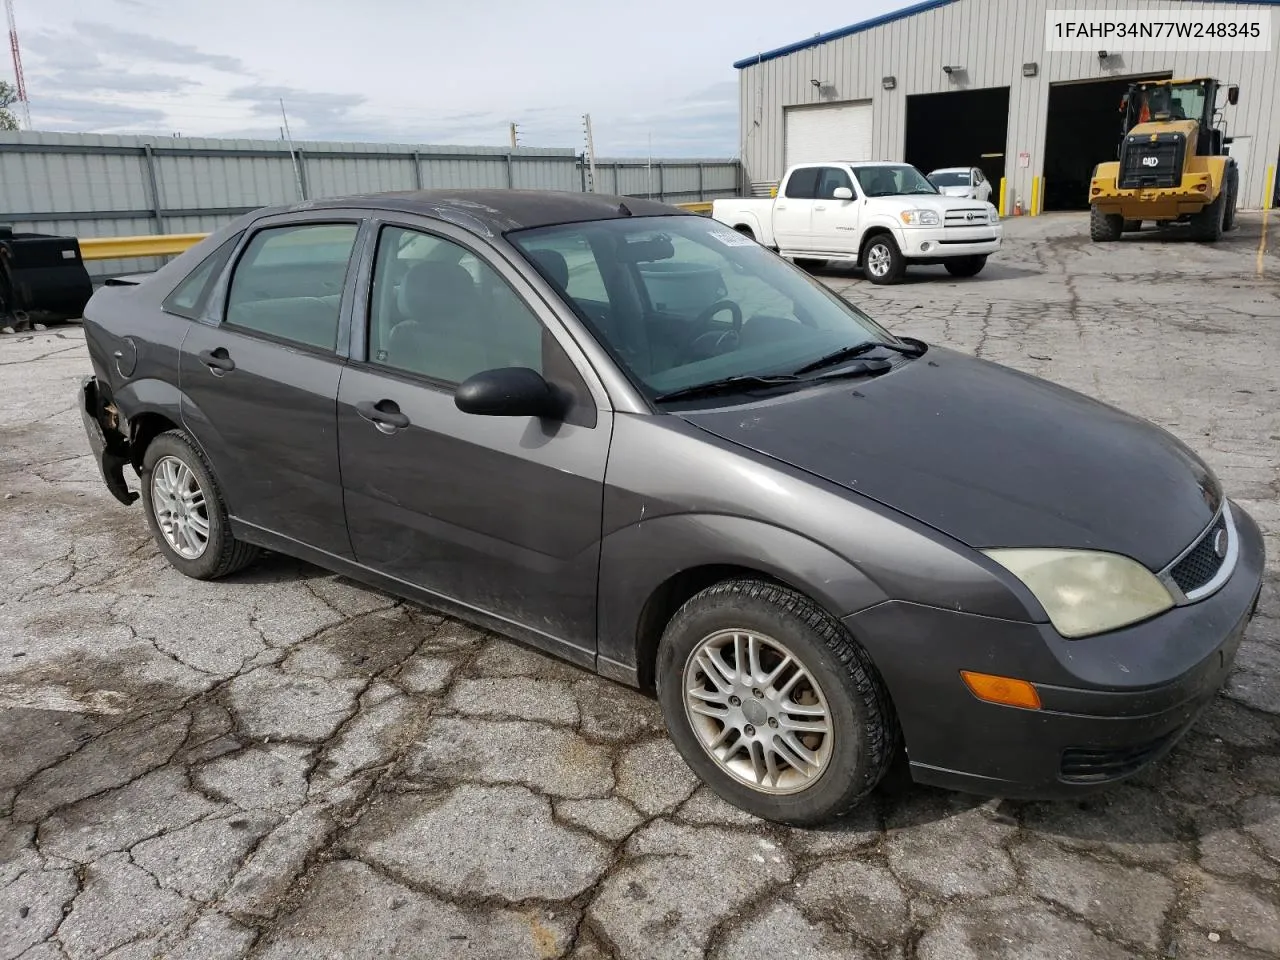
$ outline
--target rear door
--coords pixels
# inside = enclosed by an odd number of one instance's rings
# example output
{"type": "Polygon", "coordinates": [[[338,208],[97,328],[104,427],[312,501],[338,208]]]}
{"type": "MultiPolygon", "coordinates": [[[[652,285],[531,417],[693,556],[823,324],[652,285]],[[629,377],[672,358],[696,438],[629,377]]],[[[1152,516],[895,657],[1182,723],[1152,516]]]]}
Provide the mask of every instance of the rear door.
{"type": "Polygon", "coordinates": [[[812,225],[816,194],[817,181],[822,168],[814,166],[795,168],[788,177],[773,205],[773,226],[775,243],[782,250],[811,250],[815,243],[812,233],[812,225]]]}
{"type": "MultiPolygon", "coordinates": [[[[338,399],[338,431],[348,524],[357,561],[380,572],[531,632],[536,642],[584,665],[595,662],[596,592],[605,469],[613,420],[603,390],[550,308],[512,266],[465,231],[439,221],[407,218],[379,223],[370,268],[362,272],[351,364],[343,376],[338,399]],[[567,421],[553,424],[532,417],[473,416],[456,409],[453,392],[460,382],[481,371],[508,366],[530,367],[574,398],[567,421]]],[[[594,281],[587,248],[572,248],[556,281],[590,299],[608,296],[594,281]]]]}
{"type": "Polygon", "coordinates": [[[344,520],[336,428],[336,395],[348,345],[351,290],[347,280],[363,230],[362,216],[330,212],[260,220],[243,239],[201,320],[193,324],[181,347],[180,370],[184,422],[211,461],[234,521],[340,557],[352,556],[344,520]]]}

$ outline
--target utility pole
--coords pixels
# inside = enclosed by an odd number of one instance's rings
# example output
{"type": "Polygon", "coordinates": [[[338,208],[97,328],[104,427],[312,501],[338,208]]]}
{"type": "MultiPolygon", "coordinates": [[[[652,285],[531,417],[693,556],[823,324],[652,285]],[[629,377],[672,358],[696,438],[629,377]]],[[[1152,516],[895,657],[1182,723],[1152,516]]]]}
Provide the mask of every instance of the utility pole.
{"type": "Polygon", "coordinates": [[[518,149],[518,127],[516,123],[512,122],[510,125],[510,145],[512,150],[518,149]]]}
{"type": "Polygon", "coordinates": [[[588,192],[597,192],[596,183],[595,155],[590,114],[583,115],[586,144],[586,156],[588,167],[588,183],[587,188],[588,192]]]}
{"type": "Polygon", "coordinates": [[[648,137],[648,150],[647,173],[647,197],[652,200],[652,134],[650,130],[648,137]]]}
{"type": "Polygon", "coordinates": [[[283,98],[279,98],[283,121],[283,131],[288,147],[294,171],[299,200],[306,200],[304,190],[302,176],[288,124],[283,98]]]}

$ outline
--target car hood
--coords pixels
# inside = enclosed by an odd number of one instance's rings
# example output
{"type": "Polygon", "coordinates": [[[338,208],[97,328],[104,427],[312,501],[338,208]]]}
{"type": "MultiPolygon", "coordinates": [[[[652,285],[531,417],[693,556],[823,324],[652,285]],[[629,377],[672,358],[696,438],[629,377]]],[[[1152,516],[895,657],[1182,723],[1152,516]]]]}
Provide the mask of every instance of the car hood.
{"type": "Polygon", "coordinates": [[[938,188],[942,195],[952,197],[968,197],[974,188],[969,186],[944,186],[938,188]]]}
{"type": "Polygon", "coordinates": [[[742,406],[680,413],[686,420],[715,435],[835,483],[928,524],[973,547],[1043,547],[1105,550],[1127,555],[1156,571],[1176,557],[1212,519],[1221,498],[1219,483],[1201,459],[1170,434],[1152,424],[1055,384],[950,350],[933,347],[926,354],[874,379],[843,381],[742,406]]]}

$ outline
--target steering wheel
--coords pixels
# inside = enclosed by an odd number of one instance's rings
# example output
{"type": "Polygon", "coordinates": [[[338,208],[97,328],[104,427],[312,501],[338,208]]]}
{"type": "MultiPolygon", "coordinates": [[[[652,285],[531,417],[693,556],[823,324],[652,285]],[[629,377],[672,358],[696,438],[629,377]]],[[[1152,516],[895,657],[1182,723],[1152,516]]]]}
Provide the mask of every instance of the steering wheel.
{"type": "Polygon", "coordinates": [[[709,326],[711,319],[718,313],[727,309],[731,311],[733,332],[739,334],[743,321],[742,310],[736,302],[722,298],[701,311],[694,321],[694,325],[700,329],[709,326]]]}

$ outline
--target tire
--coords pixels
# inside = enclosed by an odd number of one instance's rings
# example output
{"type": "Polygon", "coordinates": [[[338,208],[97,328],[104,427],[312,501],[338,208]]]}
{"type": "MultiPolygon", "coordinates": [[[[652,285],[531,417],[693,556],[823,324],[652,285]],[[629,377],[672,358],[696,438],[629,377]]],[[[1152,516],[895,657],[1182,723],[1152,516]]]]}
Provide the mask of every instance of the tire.
{"type": "Polygon", "coordinates": [[[980,255],[948,259],[944,265],[948,272],[954,277],[972,277],[980,273],[987,263],[987,255],[980,255]]]}
{"type": "MultiPolygon", "coordinates": [[[[192,579],[211,580],[224,577],[245,567],[258,557],[260,548],[237,540],[231,535],[227,509],[220,489],[205,458],[182,430],[170,430],[155,437],[145,450],[140,473],[142,497],[148,525],[162,553],[175,569],[192,579]],[[208,533],[202,550],[185,554],[176,549],[163,528],[159,514],[164,508],[164,497],[159,504],[155,495],[174,478],[175,473],[180,479],[178,486],[189,489],[192,482],[204,500],[203,520],[208,533]],[[189,475],[181,473],[184,466],[189,475]]],[[[185,525],[199,537],[199,523],[194,518],[185,525]]],[[[192,543],[177,532],[174,539],[190,548],[192,543]]]]}
{"type": "Polygon", "coordinates": [[[1094,206],[1091,210],[1090,219],[1090,237],[1095,242],[1113,242],[1120,239],[1124,221],[1120,215],[1103,214],[1098,207],[1094,206]]]}
{"type": "Polygon", "coordinates": [[[767,821],[798,826],[815,826],[834,821],[863,801],[885,776],[901,745],[901,732],[887,691],[868,655],[837,621],[804,596],[779,585],[743,578],[708,587],[685,603],[668,624],[658,647],[656,670],[657,693],[670,737],[690,768],[724,801],[767,821]],[[761,677],[735,684],[717,671],[718,682],[709,680],[712,661],[695,656],[708,643],[737,648],[733,639],[717,639],[737,633],[759,637],[761,673],[774,669],[788,652],[808,675],[791,686],[795,668],[785,667],[772,688],[761,677]],[[817,701],[810,711],[820,709],[825,700],[827,732],[793,733],[818,766],[806,774],[788,760],[780,736],[765,731],[783,728],[797,716],[765,705],[778,703],[775,694],[783,694],[796,706],[817,701]],[[764,787],[752,767],[771,777],[762,752],[756,765],[738,745],[749,736],[754,744],[769,744],[778,778],[764,787]],[[687,710],[686,701],[716,707],[717,698],[734,721],[728,722],[687,710]],[[718,749],[728,751],[724,760],[712,756],[716,738],[727,729],[735,730],[718,749]],[[709,699],[695,698],[685,692],[701,684],[709,699]]]}
{"type": "Polygon", "coordinates": [[[1230,190],[1223,218],[1223,231],[1228,232],[1234,229],[1237,209],[1236,211],[1238,192],[1238,178],[1234,178],[1230,184],[1230,190]]]}
{"type": "Polygon", "coordinates": [[[884,285],[898,282],[905,271],[905,260],[893,237],[886,233],[880,233],[869,239],[864,247],[861,261],[865,275],[873,283],[884,285]]]}
{"type": "Polygon", "coordinates": [[[1219,241],[1223,236],[1227,201],[1227,194],[1224,186],[1212,203],[1208,205],[1198,214],[1194,216],[1193,227],[1197,241],[1211,243],[1219,241]]]}
{"type": "Polygon", "coordinates": [[[1141,230],[1142,222],[1141,220],[1123,220],[1122,232],[1137,232],[1141,230]]]}

